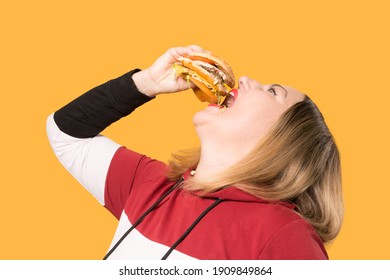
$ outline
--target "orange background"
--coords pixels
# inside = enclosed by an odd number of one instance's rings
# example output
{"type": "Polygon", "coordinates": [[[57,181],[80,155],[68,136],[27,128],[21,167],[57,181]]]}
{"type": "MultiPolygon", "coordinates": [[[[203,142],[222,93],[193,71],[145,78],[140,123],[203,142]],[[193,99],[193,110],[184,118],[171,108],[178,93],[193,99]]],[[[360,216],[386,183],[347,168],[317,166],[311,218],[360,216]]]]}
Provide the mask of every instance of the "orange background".
{"type": "MultiPolygon", "coordinates": [[[[116,220],[64,170],[52,152],[46,137],[45,122],[48,115],[87,90],[136,67],[145,68],[169,47],[195,43],[220,55],[230,63],[237,76],[247,75],[264,83],[277,83],[288,84],[308,93],[321,109],[341,150],[346,211],[345,222],[340,235],[328,249],[331,259],[390,259],[388,216],[389,178],[389,92],[388,88],[389,68],[389,21],[387,1],[254,1],[242,0],[223,8],[223,1],[43,1],[32,1],[3,1],[0,10],[1,42],[0,46],[1,108],[1,134],[0,259],[101,259],[108,247],[116,227],[116,220]]],[[[139,109],[131,116],[113,125],[104,132],[107,136],[137,151],[165,161],[172,151],[197,145],[198,141],[192,125],[192,115],[204,107],[190,91],[170,96],[161,96],[139,109]]]]}

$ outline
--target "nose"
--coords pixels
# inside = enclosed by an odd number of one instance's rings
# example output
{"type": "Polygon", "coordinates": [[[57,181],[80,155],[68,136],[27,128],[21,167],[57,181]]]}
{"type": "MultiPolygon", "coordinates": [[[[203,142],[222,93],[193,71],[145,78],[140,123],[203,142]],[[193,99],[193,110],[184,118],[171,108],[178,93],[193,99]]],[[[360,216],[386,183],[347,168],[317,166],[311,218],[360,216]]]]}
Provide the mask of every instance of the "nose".
{"type": "Polygon", "coordinates": [[[252,79],[247,76],[241,76],[238,81],[238,88],[246,90],[256,86],[260,86],[262,85],[258,82],[252,79]]]}

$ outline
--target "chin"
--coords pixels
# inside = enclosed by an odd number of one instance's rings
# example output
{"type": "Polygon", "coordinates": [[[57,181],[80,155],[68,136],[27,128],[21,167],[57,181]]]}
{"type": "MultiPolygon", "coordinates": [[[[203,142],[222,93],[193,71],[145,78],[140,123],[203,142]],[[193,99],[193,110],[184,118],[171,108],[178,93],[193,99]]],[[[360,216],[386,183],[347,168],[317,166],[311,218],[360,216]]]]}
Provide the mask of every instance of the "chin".
{"type": "Polygon", "coordinates": [[[193,117],[193,122],[196,132],[197,135],[201,143],[206,142],[216,137],[219,138],[222,132],[221,127],[217,124],[221,122],[218,119],[218,115],[220,115],[217,108],[217,113],[213,112],[209,112],[209,110],[204,110],[196,113],[193,117]]]}
{"type": "Polygon", "coordinates": [[[195,113],[192,119],[193,123],[196,129],[199,126],[203,125],[201,124],[207,123],[207,116],[204,111],[200,111],[196,113],[195,113]]]}
{"type": "Polygon", "coordinates": [[[205,108],[205,109],[194,114],[193,118],[193,122],[195,126],[195,127],[207,124],[208,123],[212,122],[213,118],[214,119],[220,115],[219,108],[209,106],[205,108]]]}

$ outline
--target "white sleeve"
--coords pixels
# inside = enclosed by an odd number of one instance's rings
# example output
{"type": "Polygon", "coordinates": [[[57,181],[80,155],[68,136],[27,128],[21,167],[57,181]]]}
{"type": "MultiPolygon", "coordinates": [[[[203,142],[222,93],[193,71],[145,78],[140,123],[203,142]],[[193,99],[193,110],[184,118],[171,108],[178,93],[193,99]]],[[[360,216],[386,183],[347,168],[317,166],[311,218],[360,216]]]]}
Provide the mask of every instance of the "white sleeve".
{"type": "Polygon", "coordinates": [[[103,206],[104,204],[104,192],[106,177],[112,158],[120,145],[109,139],[101,135],[90,138],[76,138],[63,133],[58,127],[54,120],[53,113],[48,118],[46,128],[50,144],[56,156],[63,165],[103,206]]]}

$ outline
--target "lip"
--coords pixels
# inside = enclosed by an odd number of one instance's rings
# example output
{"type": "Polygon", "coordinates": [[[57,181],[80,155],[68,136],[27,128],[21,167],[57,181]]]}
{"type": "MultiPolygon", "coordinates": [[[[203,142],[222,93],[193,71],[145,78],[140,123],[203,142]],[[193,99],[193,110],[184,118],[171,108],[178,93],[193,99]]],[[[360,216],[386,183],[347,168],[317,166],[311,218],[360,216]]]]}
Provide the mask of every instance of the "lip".
{"type": "Polygon", "coordinates": [[[235,101],[236,100],[239,94],[238,91],[238,89],[233,89],[229,92],[232,93],[234,94],[235,101]]]}

